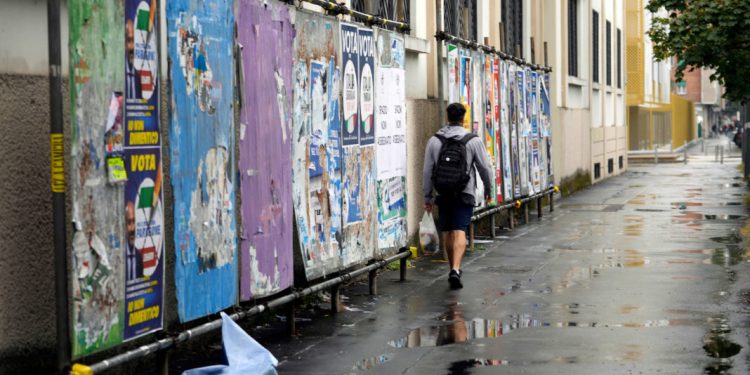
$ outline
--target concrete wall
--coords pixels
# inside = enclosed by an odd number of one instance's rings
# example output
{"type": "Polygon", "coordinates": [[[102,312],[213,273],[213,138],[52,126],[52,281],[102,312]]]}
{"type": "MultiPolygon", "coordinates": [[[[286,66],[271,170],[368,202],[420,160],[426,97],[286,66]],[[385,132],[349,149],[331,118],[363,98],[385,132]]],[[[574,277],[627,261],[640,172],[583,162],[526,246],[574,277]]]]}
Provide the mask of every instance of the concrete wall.
{"type": "Polygon", "coordinates": [[[55,333],[55,306],[52,227],[52,198],[50,186],[49,141],[48,81],[46,76],[0,74],[0,92],[6,93],[0,104],[0,150],[4,150],[0,162],[0,211],[2,215],[0,222],[0,280],[0,365],[0,374],[14,373],[20,369],[46,371],[50,370],[54,359],[55,333]]]}

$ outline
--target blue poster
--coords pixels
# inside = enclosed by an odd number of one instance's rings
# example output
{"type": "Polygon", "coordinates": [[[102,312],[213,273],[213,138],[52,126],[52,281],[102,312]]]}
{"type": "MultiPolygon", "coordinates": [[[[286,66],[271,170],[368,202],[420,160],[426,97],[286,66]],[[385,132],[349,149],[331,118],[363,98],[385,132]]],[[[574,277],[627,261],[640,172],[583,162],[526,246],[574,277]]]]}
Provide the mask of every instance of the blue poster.
{"type": "Polygon", "coordinates": [[[359,144],[359,80],[359,41],[358,27],[348,24],[340,23],[341,37],[341,49],[343,73],[343,85],[342,89],[343,103],[344,126],[342,140],[343,146],[355,145],[359,144]]]}
{"type": "Polygon", "coordinates": [[[124,130],[124,163],[127,180],[125,187],[125,217],[126,225],[125,260],[125,278],[126,282],[124,339],[128,340],[161,329],[163,320],[164,250],[164,220],[162,186],[161,144],[159,124],[159,63],[157,46],[158,40],[158,19],[155,1],[127,0],[125,4],[125,80],[124,111],[125,115],[124,130]]]}
{"type": "Polygon", "coordinates": [[[174,199],[174,235],[176,256],[175,277],[179,318],[183,322],[202,317],[233,305],[238,299],[238,285],[235,196],[236,162],[234,156],[234,112],[232,107],[235,66],[233,58],[234,40],[233,0],[174,0],[167,3],[168,49],[171,61],[172,109],[170,116],[170,135],[171,171],[174,199]]]}
{"type": "Polygon", "coordinates": [[[320,148],[326,148],[328,127],[328,111],[327,113],[329,80],[327,79],[328,71],[324,63],[317,61],[310,61],[310,109],[312,126],[311,133],[309,157],[309,178],[317,177],[322,175],[324,167],[321,161],[321,156],[326,157],[325,151],[320,148]]]}
{"type": "Polygon", "coordinates": [[[375,94],[374,81],[374,54],[375,48],[374,44],[373,31],[369,29],[360,28],[358,31],[359,57],[359,71],[358,71],[360,95],[359,116],[361,126],[359,130],[359,145],[372,145],[375,141],[374,112],[374,98],[375,94]]]}

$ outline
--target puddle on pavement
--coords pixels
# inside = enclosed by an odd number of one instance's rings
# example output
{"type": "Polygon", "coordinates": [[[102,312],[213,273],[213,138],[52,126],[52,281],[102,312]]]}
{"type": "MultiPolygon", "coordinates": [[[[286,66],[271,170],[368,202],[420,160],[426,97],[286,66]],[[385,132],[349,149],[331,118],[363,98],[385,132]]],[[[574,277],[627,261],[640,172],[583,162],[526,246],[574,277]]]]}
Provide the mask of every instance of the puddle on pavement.
{"type": "Polygon", "coordinates": [[[641,322],[608,323],[567,321],[563,322],[546,322],[532,318],[529,314],[513,315],[506,321],[477,318],[470,320],[455,320],[447,324],[428,326],[411,330],[406,336],[396,340],[389,341],[388,345],[395,348],[437,347],[455,344],[464,344],[474,340],[485,339],[496,339],[520,329],[533,328],[652,328],[683,326],[694,326],[701,325],[705,321],[698,319],[671,319],[649,320],[641,322]]]}
{"type": "Polygon", "coordinates": [[[383,354],[381,355],[364,359],[355,363],[351,370],[354,371],[364,371],[369,370],[378,365],[382,364],[391,360],[393,356],[390,354],[383,354]]]}

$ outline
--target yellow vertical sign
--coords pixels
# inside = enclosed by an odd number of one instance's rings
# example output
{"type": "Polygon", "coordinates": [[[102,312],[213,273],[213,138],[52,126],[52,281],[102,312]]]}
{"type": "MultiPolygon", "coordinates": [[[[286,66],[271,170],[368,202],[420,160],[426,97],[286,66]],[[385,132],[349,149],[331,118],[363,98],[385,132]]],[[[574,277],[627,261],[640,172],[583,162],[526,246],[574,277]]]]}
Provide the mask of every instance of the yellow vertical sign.
{"type": "Polygon", "coordinates": [[[64,157],[64,138],[63,134],[50,134],[50,155],[51,177],[51,187],[53,193],[64,193],[65,189],[64,157]]]}

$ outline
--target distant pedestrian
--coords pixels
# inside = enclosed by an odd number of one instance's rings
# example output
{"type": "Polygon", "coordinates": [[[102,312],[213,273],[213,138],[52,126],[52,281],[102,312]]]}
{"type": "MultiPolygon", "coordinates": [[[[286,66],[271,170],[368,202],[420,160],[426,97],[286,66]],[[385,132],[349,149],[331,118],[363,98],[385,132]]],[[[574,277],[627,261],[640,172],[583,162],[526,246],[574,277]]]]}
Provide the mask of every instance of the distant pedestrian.
{"type": "Polygon", "coordinates": [[[466,236],[475,204],[477,200],[475,196],[476,185],[474,169],[476,169],[484,184],[484,196],[489,199],[491,183],[494,179],[489,157],[481,139],[474,134],[468,132],[463,126],[464,117],[466,112],[464,105],[452,102],[447,108],[448,125],[440,129],[428,142],[425,154],[423,172],[423,189],[425,201],[424,210],[431,212],[435,203],[439,208],[439,229],[442,234],[448,257],[450,269],[448,279],[452,289],[463,288],[462,280],[461,262],[466,248],[466,236]],[[437,193],[437,197],[433,199],[433,188],[437,193]]]}

